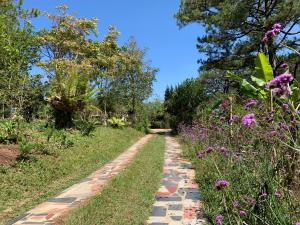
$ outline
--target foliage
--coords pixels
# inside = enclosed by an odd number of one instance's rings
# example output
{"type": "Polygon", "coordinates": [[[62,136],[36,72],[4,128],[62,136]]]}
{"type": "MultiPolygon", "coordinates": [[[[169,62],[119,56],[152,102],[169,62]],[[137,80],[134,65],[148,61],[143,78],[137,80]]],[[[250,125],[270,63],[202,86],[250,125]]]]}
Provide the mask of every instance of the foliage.
{"type": "Polygon", "coordinates": [[[175,87],[167,88],[165,94],[165,104],[164,102],[166,112],[170,119],[170,124],[172,128],[176,128],[179,123],[182,122],[191,123],[194,117],[197,113],[197,107],[206,97],[202,87],[202,82],[201,78],[195,78],[193,79],[187,79],[181,84],[175,87]]]}
{"type": "Polygon", "coordinates": [[[2,113],[2,118],[10,116],[14,110],[18,113],[25,107],[24,96],[30,86],[31,79],[29,73],[31,66],[39,60],[38,49],[38,44],[36,40],[36,36],[30,23],[29,19],[38,15],[40,13],[35,9],[30,10],[32,11],[21,9],[22,1],[6,0],[2,0],[0,3],[0,51],[1,55],[0,64],[0,101],[2,113]]]}
{"type": "Polygon", "coordinates": [[[114,117],[113,117],[109,119],[108,118],[108,122],[110,126],[114,128],[118,128],[123,129],[125,126],[126,125],[123,119],[118,118],[114,117]]]}
{"type": "Polygon", "coordinates": [[[299,201],[297,193],[300,183],[297,175],[290,176],[291,169],[293,164],[299,165],[299,158],[284,144],[289,142],[290,136],[289,132],[283,128],[282,124],[288,124],[289,115],[281,107],[277,106],[274,113],[270,112],[263,101],[249,107],[249,100],[245,100],[238,97],[234,100],[230,97],[224,97],[221,106],[211,111],[215,102],[209,103],[211,107],[204,109],[193,125],[180,125],[180,131],[181,135],[188,145],[186,153],[193,161],[197,171],[197,182],[202,184],[201,191],[205,202],[204,207],[206,218],[211,224],[215,224],[215,216],[221,213],[224,217],[223,224],[239,224],[243,223],[252,224],[295,224],[299,219],[298,215],[299,201]],[[249,112],[254,112],[256,121],[252,126],[246,126],[241,121],[242,117],[249,112]],[[225,179],[230,183],[228,188],[221,190],[216,189],[215,182],[219,179],[225,179]],[[241,215],[241,211],[245,211],[247,215],[241,215]]]}
{"type": "Polygon", "coordinates": [[[96,126],[96,122],[88,119],[83,119],[76,122],[76,129],[78,129],[83,136],[87,136],[91,135],[94,130],[95,132],[96,126]]]}
{"type": "Polygon", "coordinates": [[[90,105],[92,96],[95,94],[94,86],[97,76],[103,76],[103,71],[106,67],[109,73],[111,66],[115,61],[111,59],[114,55],[107,59],[102,57],[108,57],[106,52],[111,48],[115,51],[117,47],[115,40],[117,33],[114,29],[110,29],[109,34],[103,42],[89,41],[88,36],[96,33],[97,19],[78,18],[67,14],[67,6],[58,7],[60,15],[47,14],[48,18],[52,20],[54,26],[49,30],[41,30],[39,36],[39,40],[46,58],[44,62],[38,63],[48,73],[50,88],[48,100],[53,109],[53,113],[55,120],[55,124],[56,128],[68,128],[73,126],[73,120],[75,113],[84,109],[90,105]]]}
{"type": "Polygon", "coordinates": [[[24,160],[29,159],[29,157],[32,152],[34,147],[32,143],[29,142],[26,138],[22,138],[22,139],[19,144],[19,149],[21,154],[19,158],[19,159],[24,160]]]}
{"type": "Polygon", "coordinates": [[[132,125],[134,127],[137,122],[139,115],[137,115],[140,107],[143,105],[143,101],[147,99],[152,92],[152,86],[155,79],[155,75],[159,70],[150,65],[145,59],[146,50],[138,48],[137,42],[133,39],[130,39],[128,43],[121,48],[121,62],[122,66],[118,76],[107,78],[103,81],[104,89],[99,92],[98,99],[100,108],[107,114],[111,116],[123,116],[128,115],[132,125]]]}
{"type": "Polygon", "coordinates": [[[180,26],[184,26],[191,23],[198,23],[204,26],[206,34],[198,38],[198,43],[197,47],[200,52],[206,54],[207,58],[199,60],[203,68],[209,69],[238,70],[242,68],[252,68],[254,57],[258,51],[263,51],[270,59],[271,65],[275,68],[277,59],[276,54],[278,54],[282,48],[281,43],[290,43],[293,47],[299,46],[299,19],[300,5],[299,1],[290,0],[270,1],[266,0],[262,1],[256,0],[239,1],[227,0],[222,1],[208,0],[182,0],[179,11],[176,15],[177,20],[180,26]],[[283,28],[281,32],[280,43],[270,43],[268,48],[262,40],[265,33],[275,22],[282,24],[283,28]]]}
{"type": "Polygon", "coordinates": [[[17,124],[15,121],[7,120],[6,121],[2,121],[0,124],[0,142],[3,143],[7,144],[12,143],[16,143],[18,138],[18,133],[17,124]]]}

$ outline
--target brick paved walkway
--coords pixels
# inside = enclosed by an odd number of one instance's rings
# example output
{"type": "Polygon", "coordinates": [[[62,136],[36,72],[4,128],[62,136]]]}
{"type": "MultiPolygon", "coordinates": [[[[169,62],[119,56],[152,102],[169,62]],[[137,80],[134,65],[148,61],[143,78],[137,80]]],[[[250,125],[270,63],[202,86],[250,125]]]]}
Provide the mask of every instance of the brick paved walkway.
{"type": "Polygon", "coordinates": [[[154,135],[150,134],[143,137],[127,150],[115,159],[98,170],[91,175],[80,182],[74,185],[67,189],[57,196],[39,205],[35,208],[25,214],[20,216],[13,221],[8,224],[11,225],[30,224],[47,225],[54,224],[54,222],[61,217],[66,215],[73,209],[84,203],[103,189],[103,188],[108,182],[110,180],[126,167],[133,159],[138,152],[154,135]]]}
{"type": "Polygon", "coordinates": [[[180,146],[173,137],[166,136],[166,146],[164,170],[164,176],[161,181],[161,185],[156,196],[156,201],[153,206],[152,214],[146,224],[153,225],[198,225],[203,224],[200,208],[201,204],[199,190],[197,185],[194,180],[195,173],[190,162],[183,160],[180,156],[181,151],[180,146]]]}

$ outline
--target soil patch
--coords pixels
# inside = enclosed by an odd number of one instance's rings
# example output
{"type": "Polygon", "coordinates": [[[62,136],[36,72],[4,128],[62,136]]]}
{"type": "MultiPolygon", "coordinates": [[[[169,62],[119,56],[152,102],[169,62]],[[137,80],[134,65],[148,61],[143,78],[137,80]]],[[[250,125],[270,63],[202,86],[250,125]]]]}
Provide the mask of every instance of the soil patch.
{"type": "Polygon", "coordinates": [[[17,145],[11,144],[13,145],[8,145],[0,144],[0,165],[9,164],[13,162],[17,159],[20,154],[19,150],[19,146],[17,145]]]}

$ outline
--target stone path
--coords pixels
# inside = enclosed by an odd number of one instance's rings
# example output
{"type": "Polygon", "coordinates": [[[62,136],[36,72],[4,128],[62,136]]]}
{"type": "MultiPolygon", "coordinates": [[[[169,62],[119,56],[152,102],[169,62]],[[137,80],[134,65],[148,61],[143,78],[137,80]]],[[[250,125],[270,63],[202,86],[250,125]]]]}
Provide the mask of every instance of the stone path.
{"type": "Polygon", "coordinates": [[[181,151],[180,146],[173,137],[166,135],[166,146],[164,170],[164,176],[161,181],[161,185],[156,196],[156,201],[153,206],[152,213],[147,223],[149,225],[197,225],[203,224],[204,220],[201,219],[202,217],[200,209],[201,205],[200,196],[198,185],[194,182],[195,173],[190,162],[183,160],[180,156],[181,151]]]}
{"type": "Polygon", "coordinates": [[[127,150],[115,159],[98,170],[83,180],[79,183],[74,185],[67,189],[57,196],[39,205],[27,213],[18,217],[18,218],[6,225],[36,224],[41,225],[47,225],[54,224],[58,219],[67,214],[72,210],[85,202],[102,190],[105,185],[115,176],[121,172],[134,158],[138,151],[153,137],[152,133],[143,137],[127,150]]]}

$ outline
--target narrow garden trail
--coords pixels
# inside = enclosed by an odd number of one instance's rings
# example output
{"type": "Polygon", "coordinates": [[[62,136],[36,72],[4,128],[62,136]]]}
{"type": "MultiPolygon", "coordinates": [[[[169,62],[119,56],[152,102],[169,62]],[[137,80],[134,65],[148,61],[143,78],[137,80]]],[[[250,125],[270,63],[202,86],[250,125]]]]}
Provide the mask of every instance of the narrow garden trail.
{"type": "Polygon", "coordinates": [[[67,215],[69,213],[74,209],[88,201],[92,197],[99,193],[108,182],[119,173],[132,162],[134,158],[142,147],[153,137],[153,134],[148,134],[142,138],[115,159],[98,170],[80,182],[74,185],[67,189],[57,196],[39,205],[35,208],[21,216],[10,222],[9,225],[31,224],[35,224],[46,225],[53,224],[60,218],[67,215]]]}
{"type": "Polygon", "coordinates": [[[181,158],[181,151],[180,146],[176,139],[166,134],[166,147],[164,169],[163,168],[164,175],[161,181],[161,186],[156,195],[156,201],[153,206],[152,213],[147,223],[149,225],[197,225],[203,224],[203,222],[200,210],[201,205],[199,189],[195,181],[195,172],[192,167],[191,163],[181,158]]]}

